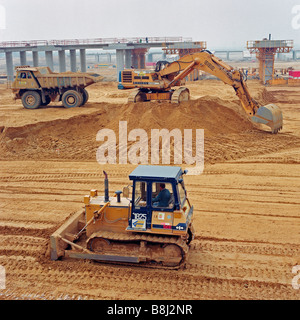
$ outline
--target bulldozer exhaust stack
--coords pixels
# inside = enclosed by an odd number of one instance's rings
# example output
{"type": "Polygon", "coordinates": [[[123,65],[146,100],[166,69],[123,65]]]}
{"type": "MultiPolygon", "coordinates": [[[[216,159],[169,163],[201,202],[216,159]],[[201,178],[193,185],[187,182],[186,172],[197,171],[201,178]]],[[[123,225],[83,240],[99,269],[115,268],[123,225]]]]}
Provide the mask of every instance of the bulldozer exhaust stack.
{"type": "Polygon", "coordinates": [[[104,170],[103,172],[105,176],[104,184],[105,188],[105,198],[104,202],[109,202],[109,185],[108,176],[106,172],[104,170]]]}

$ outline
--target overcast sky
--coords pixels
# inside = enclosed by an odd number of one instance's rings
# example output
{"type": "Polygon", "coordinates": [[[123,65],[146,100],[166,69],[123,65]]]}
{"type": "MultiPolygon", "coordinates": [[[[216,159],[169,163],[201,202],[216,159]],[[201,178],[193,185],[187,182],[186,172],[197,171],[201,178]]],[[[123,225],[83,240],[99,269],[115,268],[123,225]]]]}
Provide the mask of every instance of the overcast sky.
{"type": "Polygon", "coordinates": [[[3,10],[5,10],[5,29],[0,30],[0,41],[13,40],[32,40],[71,39],[124,37],[162,37],[175,36],[190,37],[195,41],[207,41],[208,49],[225,48],[245,48],[247,40],[259,40],[271,33],[273,39],[284,40],[294,40],[295,47],[300,48],[300,0],[181,0],[52,0],[0,0],[0,18],[4,18],[3,10]]]}

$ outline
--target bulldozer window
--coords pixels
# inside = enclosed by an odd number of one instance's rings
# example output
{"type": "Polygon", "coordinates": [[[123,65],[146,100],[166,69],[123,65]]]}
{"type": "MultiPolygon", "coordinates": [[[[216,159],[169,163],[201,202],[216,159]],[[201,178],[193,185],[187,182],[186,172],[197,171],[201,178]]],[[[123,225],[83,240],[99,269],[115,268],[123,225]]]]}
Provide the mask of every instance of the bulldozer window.
{"type": "Polygon", "coordinates": [[[146,206],[147,202],[147,186],[146,182],[137,181],[135,185],[135,195],[134,202],[135,206],[144,207],[146,206]]]}
{"type": "Polygon", "coordinates": [[[182,183],[178,183],[178,189],[181,206],[182,204],[182,207],[186,198],[186,193],[184,188],[183,181],[182,183]]]}
{"type": "Polygon", "coordinates": [[[172,184],[170,183],[162,183],[156,182],[152,184],[152,205],[153,207],[164,208],[172,209],[174,206],[174,200],[172,184]]]}

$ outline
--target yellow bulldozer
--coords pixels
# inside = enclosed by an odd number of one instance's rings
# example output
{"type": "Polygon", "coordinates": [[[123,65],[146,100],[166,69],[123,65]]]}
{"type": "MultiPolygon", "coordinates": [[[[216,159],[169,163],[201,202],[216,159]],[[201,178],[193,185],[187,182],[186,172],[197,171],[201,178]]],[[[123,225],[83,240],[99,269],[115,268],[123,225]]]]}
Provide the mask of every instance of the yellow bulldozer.
{"type": "Polygon", "coordinates": [[[178,167],[166,166],[139,165],[128,177],[132,182],[132,195],[129,199],[129,187],[125,187],[122,191],[116,191],[114,197],[109,197],[109,187],[108,174],[104,172],[105,177],[104,181],[105,191],[103,196],[99,195],[97,190],[91,190],[90,195],[84,196],[84,210],[73,215],[55,232],[50,236],[50,255],[52,260],[68,258],[87,259],[104,262],[109,262],[159,268],[176,269],[184,267],[187,260],[190,244],[194,237],[194,230],[192,222],[193,216],[193,207],[188,198],[183,178],[187,171],[178,167]]]}
{"type": "Polygon", "coordinates": [[[171,63],[164,61],[159,61],[156,65],[155,70],[146,70],[129,69],[120,72],[118,88],[122,90],[127,89],[136,89],[131,92],[128,99],[129,102],[137,102],[157,100],[170,101],[176,104],[190,99],[190,94],[189,89],[183,86],[185,83],[185,77],[191,73],[195,69],[204,71],[215,76],[227,84],[232,86],[240,100],[243,108],[253,122],[263,124],[270,127],[273,133],[277,133],[283,128],[283,118],[282,113],[279,107],[273,104],[262,106],[252,98],[246,84],[242,72],[231,67],[207,50],[203,50],[192,54],[185,55],[178,60],[171,63]]]}

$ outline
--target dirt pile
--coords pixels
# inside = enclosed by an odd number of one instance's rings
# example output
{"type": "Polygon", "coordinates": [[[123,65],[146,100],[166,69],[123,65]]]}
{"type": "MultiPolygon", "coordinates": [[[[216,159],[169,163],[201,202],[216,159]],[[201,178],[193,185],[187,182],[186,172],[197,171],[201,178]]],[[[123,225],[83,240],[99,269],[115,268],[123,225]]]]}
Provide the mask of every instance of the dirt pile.
{"type": "Polygon", "coordinates": [[[43,158],[51,159],[55,158],[87,160],[95,159],[96,150],[101,145],[96,140],[97,132],[101,129],[107,128],[114,131],[118,141],[120,121],[127,121],[128,134],[132,129],[145,129],[150,140],[151,134],[151,129],[166,129],[170,131],[177,128],[181,130],[183,136],[184,129],[192,129],[194,134],[196,129],[204,129],[205,138],[209,138],[249,132],[253,127],[249,120],[239,112],[240,106],[234,101],[232,102],[206,96],[199,99],[183,103],[179,106],[168,103],[153,102],[132,104],[121,104],[93,103],[93,107],[98,111],[84,115],[80,115],[66,119],[60,119],[35,123],[19,127],[2,127],[0,139],[1,159],[16,158],[28,159],[43,158]]]}

